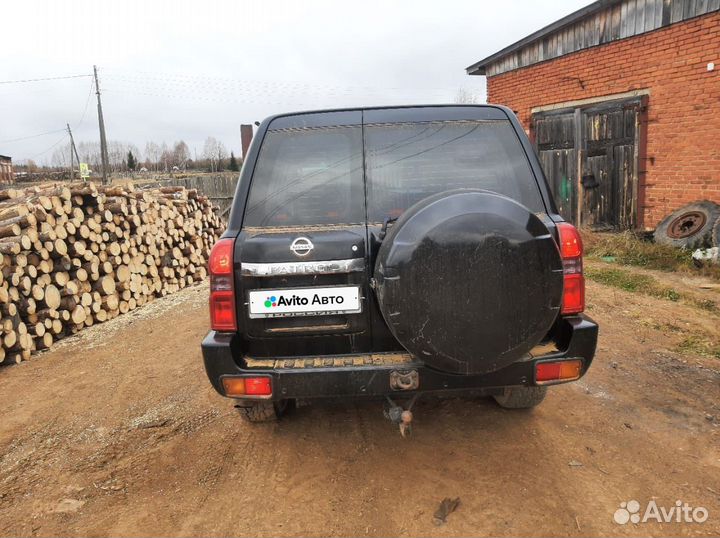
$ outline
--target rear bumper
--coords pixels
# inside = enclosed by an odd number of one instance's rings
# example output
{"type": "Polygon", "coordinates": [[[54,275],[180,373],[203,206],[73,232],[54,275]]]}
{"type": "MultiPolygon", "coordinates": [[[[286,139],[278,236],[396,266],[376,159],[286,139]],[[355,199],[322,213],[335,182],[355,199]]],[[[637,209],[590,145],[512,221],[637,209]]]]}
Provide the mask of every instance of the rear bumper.
{"type": "Polygon", "coordinates": [[[272,400],[321,398],[326,397],[359,397],[393,395],[410,395],[417,392],[483,391],[491,394],[509,386],[534,386],[536,364],[542,361],[562,359],[582,359],[581,377],[586,373],[594,357],[599,326],[584,314],[565,318],[561,320],[559,350],[545,354],[529,357],[497,371],[480,375],[461,375],[439,372],[418,362],[395,364],[305,368],[254,368],[241,367],[242,351],[239,347],[239,338],[235,335],[211,331],[202,342],[202,351],[206,372],[213,386],[221,395],[226,396],[222,382],[224,376],[269,376],[272,380],[272,400]],[[414,370],[418,372],[419,384],[416,390],[392,390],[390,382],[391,372],[414,370]]]}

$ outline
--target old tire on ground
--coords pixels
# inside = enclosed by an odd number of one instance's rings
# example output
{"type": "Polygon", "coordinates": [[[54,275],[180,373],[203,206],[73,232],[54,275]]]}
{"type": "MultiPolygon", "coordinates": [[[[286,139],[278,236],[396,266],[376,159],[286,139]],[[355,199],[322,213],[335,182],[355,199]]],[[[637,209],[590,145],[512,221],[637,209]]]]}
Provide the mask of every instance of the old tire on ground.
{"type": "Polygon", "coordinates": [[[716,247],[720,247],[720,218],[718,218],[715,222],[712,231],[712,246],[716,247]]]}
{"type": "Polygon", "coordinates": [[[547,392],[547,387],[543,386],[535,386],[529,387],[520,386],[516,387],[506,387],[503,394],[493,396],[496,402],[502,407],[508,409],[528,409],[536,406],[544,400],[547,392]]]}
{"type": "Polygon", "coordinates": [[[457,374],[481,374],[501,369],[527,354],[547,333],[558,315],[563,287],[562,265],[557,245],[543,222],[526,207],[502,195],[482,190],[457,190],[431,196],[410,207],[389,230],[379,250],[375,271],[376,292],[381,312],[393,335],[413,355],[435,369],[457,374]]]}
{"type": "Polygon", "coordinates": [[[288,402],[284,400],[280,402],[262,401],[248,403],[248,406],[238,407],[237,408],[243,418],[249,422],[256,423],[277,421],[283,415],[287,408],[288,402]]]}
{"type": "Polygon", "coordinates": [[[720,216],[720,205],[710,201],[704,200],[686,205],[675,211],[663,219],[658,225],[654,233],[654,239],[656,243],[664,244],[680,248],[692,249],[704,247],[710,245],[713,227],[720,216]]]}

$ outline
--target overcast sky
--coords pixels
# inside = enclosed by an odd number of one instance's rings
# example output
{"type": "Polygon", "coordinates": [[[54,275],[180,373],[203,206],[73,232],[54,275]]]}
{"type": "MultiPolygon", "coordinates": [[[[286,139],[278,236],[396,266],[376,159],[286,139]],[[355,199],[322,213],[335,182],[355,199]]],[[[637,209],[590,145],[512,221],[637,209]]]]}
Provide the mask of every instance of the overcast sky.
{"type": "MultiPolygon", "coordinates": [[[[212,135],[239,154],[239,126],[278,112],[342,106],[452,102],[461,87],[485,102],[485,77],[466,76],[464,68],[590,2],[583,0],[426,1],[296,1],[120,0],[50,1],[10,0],[3,5],[0,39],[0,81],[89,74],[97,63],[108,139],[134,143],[142,150],[148,140],[171,143],[182,138],[200,155],[205,138],[212,135]]],[[[12,156],[17,163],[32,157],[39,163],[49,162],[55,144],[65,144],[62,132],[15,140],[64,128],[70,122],[77,142],[98,140],[96,104],[89,77],[68,79],[0,85],[0,153],[12,156]]]]}

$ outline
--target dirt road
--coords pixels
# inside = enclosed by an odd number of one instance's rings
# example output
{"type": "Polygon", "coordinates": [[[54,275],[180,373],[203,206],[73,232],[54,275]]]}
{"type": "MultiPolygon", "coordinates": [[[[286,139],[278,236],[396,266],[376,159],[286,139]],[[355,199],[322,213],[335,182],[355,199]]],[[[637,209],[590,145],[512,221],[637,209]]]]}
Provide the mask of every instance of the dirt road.
{"type": "MultiPolygon", "coordinates": [[[[68,340],[54,350],[21,365],[0,370],[0,535],[156,535],[160,536],[295,535],[662,535],[717,535],[720,531],[720,359],[682,348],[688,334],[717,335],[720,319],[718,312],[589,283],[589,313],[601,323],[601,346],[591,372],[580,382],[554,388],[544,403],[532,412],[507,412],[485,399],[420,402],[412,439],[403,439],[383,417],[379,403],[301,406],[279,424],[251,426],[240,421],[229,402],[212,391],[201,364],[199,344],[207,325],[204,287],[187,290],[68,340]],[[617,525],[612,519],[621,502],[633,499],[670,508],[678,499],[710,511],[705,524],[647,523],[617,525]],[[443,497],[460,497],[462,503],[442,527],[433,525],[432,516],[443,497]]],[[[718,289],[702,291],[720,300],[718,289]]],[[[695,290],[695,283],[672,283],[695,290]]]]}

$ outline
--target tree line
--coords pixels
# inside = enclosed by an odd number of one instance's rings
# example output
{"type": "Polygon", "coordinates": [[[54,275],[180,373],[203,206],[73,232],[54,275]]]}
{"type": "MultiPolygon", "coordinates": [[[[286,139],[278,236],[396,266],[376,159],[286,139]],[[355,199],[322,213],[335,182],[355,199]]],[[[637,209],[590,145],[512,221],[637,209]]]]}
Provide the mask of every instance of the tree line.
{"type": "MultiPolygon", "coordinates": [[[[107,144],[107,148],[110,173],[137,172],[153,172],[157,173],[188,170],[216,172],[225,171],[238,171],[241,163],[232,150],[229,152],[224,144],[210,135],[205,141],[201,153],[192,154],[186,141],[180,140],[169,146],[165,141],[159,144],[153,141],[148,141],[142,151],[134,144],[126,142],[110,140],[107,144]]],[[[76,146],[80,161],[88,163],[90,169],[99,172],[102,168],[102,162],[99,142],[78,142],[76,146]]],[[[55,150],[50,159],[49,167],[59,169],[68,168],[70,164],[70,145],[66,144],[55,150]]],[[[37,165],[31,161],[28,161],[28,169],[37,165]]]]}

